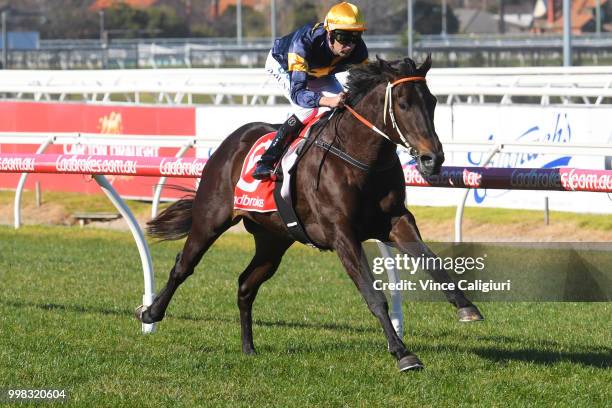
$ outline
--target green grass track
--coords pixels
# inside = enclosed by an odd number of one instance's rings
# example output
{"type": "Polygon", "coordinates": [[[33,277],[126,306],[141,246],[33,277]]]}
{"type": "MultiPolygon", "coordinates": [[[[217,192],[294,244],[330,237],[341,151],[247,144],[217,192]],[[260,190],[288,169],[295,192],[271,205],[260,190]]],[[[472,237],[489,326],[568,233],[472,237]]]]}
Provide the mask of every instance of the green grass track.
{"type": "MultiPolygon", "coordinates": [[[[249,235],[225,235],[211,249],[192,277],[180,288],[156,334],[143,336],[131,312],[141,302],[143,281],[137,250],[128,232],[62,227],[26,227],[16,231],[9,227],[0,227],[0,388],[64,388],[69,394],[68,406],[145,407],[246,406],[447,407],[464,406],[503,407],[516,406],[601,407],[612,406],[611,336],[612,309],[608,303],[481,303],[486,322],[469,325],[457,323],[453,309],[445,303],[405,302],[406,342],[427,366],[423,371],[400,374],[386,348],[385,337],[333,253],[322,253],[297,245],[288,252],[276,276],[261,288],[254,310],[254,333],[258,356],[248,357],[241,355],[235,280],[252,257],[253,245],[249,235]]],[[[181,242],[151,245],[158,290],[165,281],[181,242]]]]}

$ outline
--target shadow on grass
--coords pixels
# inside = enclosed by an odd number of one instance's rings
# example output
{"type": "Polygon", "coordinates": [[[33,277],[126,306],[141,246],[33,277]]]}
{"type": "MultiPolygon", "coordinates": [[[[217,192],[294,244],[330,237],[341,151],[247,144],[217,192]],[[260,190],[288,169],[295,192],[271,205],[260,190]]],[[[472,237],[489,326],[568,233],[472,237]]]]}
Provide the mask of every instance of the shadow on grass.
{"type": "Polygon", "coordinates": [[[57,311],[55,310],[63,311],[81,313],[89,313],[107,315],[125,316],[128,312],[124,309],[105,309],[101,308],[77,305],[66,305],[54,303],[38,303],[14,301],[1,301],[0,304],[17,308],[32,307],[47,311],[57,311]]]}
{"type": "Polygon", "coordinates": [[[605,369],[612,367],[612,349],[608,349],[603,351],[579,352],[561,352],[547,351],[532,349],[526,349],[504,350],[492,347],[490,348],[473,348],[467,349],[481,357],[497,362],[520,361],[528,362],[543,365],[552,365],[558,363],[566,362],[605,369]]]}
{"type": "MultiPolygon", "coordinates": [[[[74,305],[72,304],[67,305],[54,303],[40,303],[13,301],[0,301],[0,304],[18,308],[31,307],[47,311],[63,311],[77,313],[83,313],[122,316],[133,316],[133,310],[118,308],[114,309],[91,306],[74,305]]],[[[269,321],[254,319],[253,323],[255,327],[259,326],[270,327],[279,327],[301,329],[308,329],[327,330],[358,333],[377,333],[382,331],[373,324],[371,327],[332,323],[312,323],[281,320],[273,321],[269,321]]],[[[239,320],[236,316],[228,317],[224,315],[195,317],[187,314],[177,314],[167,313],[164,320],[173,319],[185,321],[200,322],[234,323],[239,325],[239,320]]]]}
{"type": "MultiPolygon", "coordinates": [[[[418,352],[425,350],[432,352],[469,352],[489,360],[497,362],[523,361],[544,365],[552,365],[558,363],[565,362],[606,369],[612,367],[612,348],[604,347],[596,347],[597,350],[568,352],[545,351],[532,348],[522,348],[509,350],[498,347],[464,347],[441,340],[448,339],[457,339],[457,333],[447,330],[436,333],[437,341],[432,344],[428,343],[419,345],[414,351],[418,352]]],[[[253,325],[258,326],[304,329],[330,330],[339,332],[368,333],[378,333],[382,335],[381,330],[373,325],[369,327],[330,323],[310,323],[280,320],[276,321],[255,320],[253,325]]],[[[4,305],[17,308],[32,307],[47,311],[65,311],[70,312],[120,316],[131,316],[133,311],[124,309],[115,309],[76,305],[66,305],[54,303],[38,303],[14,301],[0,301],[4,305]]],[[[355,349],[356,350],[371,349],[379,346],[378,342],[362,339],[356,340],[346,340],[314,345],[303,344],[292,346],[285,351],[289,354],[355,349]]],[[[189,315],[167,315],[173,319],[198,322],[239,323],[238,319],[233,317],[217,316],[194,317],[189,315]]],[[[486,341],[496,341],[508,344],[519,344],[525,339],[503,336],[481,336],[480,339],[486,341]]],[[[545,342],[549,346],[561,346],[555,342],[545,342]]],[[[425,335],[416,337],[429,337],[425,335]]]]}

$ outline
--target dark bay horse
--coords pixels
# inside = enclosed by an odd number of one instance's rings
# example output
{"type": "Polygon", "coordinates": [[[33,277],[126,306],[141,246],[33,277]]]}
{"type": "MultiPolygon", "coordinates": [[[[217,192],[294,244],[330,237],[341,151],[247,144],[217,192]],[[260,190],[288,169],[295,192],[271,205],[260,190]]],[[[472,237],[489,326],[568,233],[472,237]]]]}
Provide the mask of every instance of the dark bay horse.
{"type": "MultiPolygon", "coordinates": [[[[295,196],[296,210],[309,237],[320,248],[336,251],[343,265],[371,311],[381,324],[388,342],[388,350],[397,360],[401,371],[424,367],[418,358],[408,350],[393,328],[388,313],[388,306],[385,294],[373,288],[373,278],[369,269],[365,268],[361,243],[369,238],[391,243],[402,252],[415,256],[436,256],[423,242],[414,218],[405,205],[405,183],[402,169],[396,150],[399,144],[411,150],[423,175],[437,174],[444,159],[442,147],[435,131],[433,119],[436,100],[426,85],[425,76],[431,66],[430,56],[419,66],[407,58],[401,61],[387,62],[381,59],[352,69],[349,74],[346,105],[353,108],[357,115],[346,109],[339,109],[323,124],[312,130],[303,156],[297,166],[295,196]],[[354,161],[343,159],[312,143],[316,138],[340,150],[354,161]],[[359,115],[370,121],[374,131],[358,119],[359,115]]],[[[187,236],[182,252],[178,254],[166,285],[150,306],[137,308],[136,315],[145,324],[162,320],[173,295],[182,282],[194,272],[194,268],[214,241],[230,227],[242,220],[248,232],[254,236],[256,252],[250,263],[239,277],[237,299],[240,314],[242,349],[245,354],[255,354],[252,330],[252,306],[260,286],[275,273],[285,252],[294,242],[277,212],[262,213],[233,210],[234,188],[239,179],[243,162],[250,148],[259,137],[276,129],[267,123],[250,123],[238,129],[225,139],[206,164],[197,193],[174,203],[148,224],[148,234],[161,239],[177,239],[187,236]]],[[[445,291],[448,301],[456,307],[461,321],[483,320],[481,314],[459,289],[445,291]]],[[[451,282],[448,272],[442,269],[427,271],[439,282],[451,282]]]]}

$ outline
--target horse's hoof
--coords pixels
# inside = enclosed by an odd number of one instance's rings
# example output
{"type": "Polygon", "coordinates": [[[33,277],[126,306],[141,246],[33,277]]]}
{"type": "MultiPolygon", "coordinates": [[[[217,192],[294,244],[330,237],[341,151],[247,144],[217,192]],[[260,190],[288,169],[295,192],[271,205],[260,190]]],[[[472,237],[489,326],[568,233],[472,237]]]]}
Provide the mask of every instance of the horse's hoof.
{"type": "Polygon", "coordinates": [[[459,322],[468,322],[483,321],[484,318],[476,306],[472,305],[470,306],[462,307],[457,310],[458,318],[459,322]]]}
{"type": "Polygon", "coordinates": [[[148,308],[144,305],[140,305],[135,309],[134,314],[135,317],[138,321],[143,322],[143,314],[147,309],[148,308]]]}
{"type": "Polygon", "coordinates": [[[399,371],[402,372],[411,370],[412,371],[420,370],[424,369],[424,366],[415,354],[411,354],[401,358],[398,362],[399,371]]]}

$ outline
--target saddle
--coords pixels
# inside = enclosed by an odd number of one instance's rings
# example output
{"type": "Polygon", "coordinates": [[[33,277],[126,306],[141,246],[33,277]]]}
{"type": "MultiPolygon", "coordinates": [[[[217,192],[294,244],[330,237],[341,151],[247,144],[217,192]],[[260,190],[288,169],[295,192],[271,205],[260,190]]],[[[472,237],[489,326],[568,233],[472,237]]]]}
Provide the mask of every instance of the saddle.
{"type": "Polygon", "coordinates": [[[305,150],[303,148],[310,134],[312,127],[324,115],[318,115],[306,123],[299,136],[292,142],[283,155],[275,171],[276,176],[271,180],[257,180],[251,177],[257,162],[274,138],[276,132],[271,132],[259,138],[254,144],[245,158],[240,177],[234,191],[234,209],[259,212],[278,212],[292,238],[305,244],[319,248],[310,239],[306,233],[294,209],[293,194],[295,186],[295,174],[296,166],[305,150]]]}

